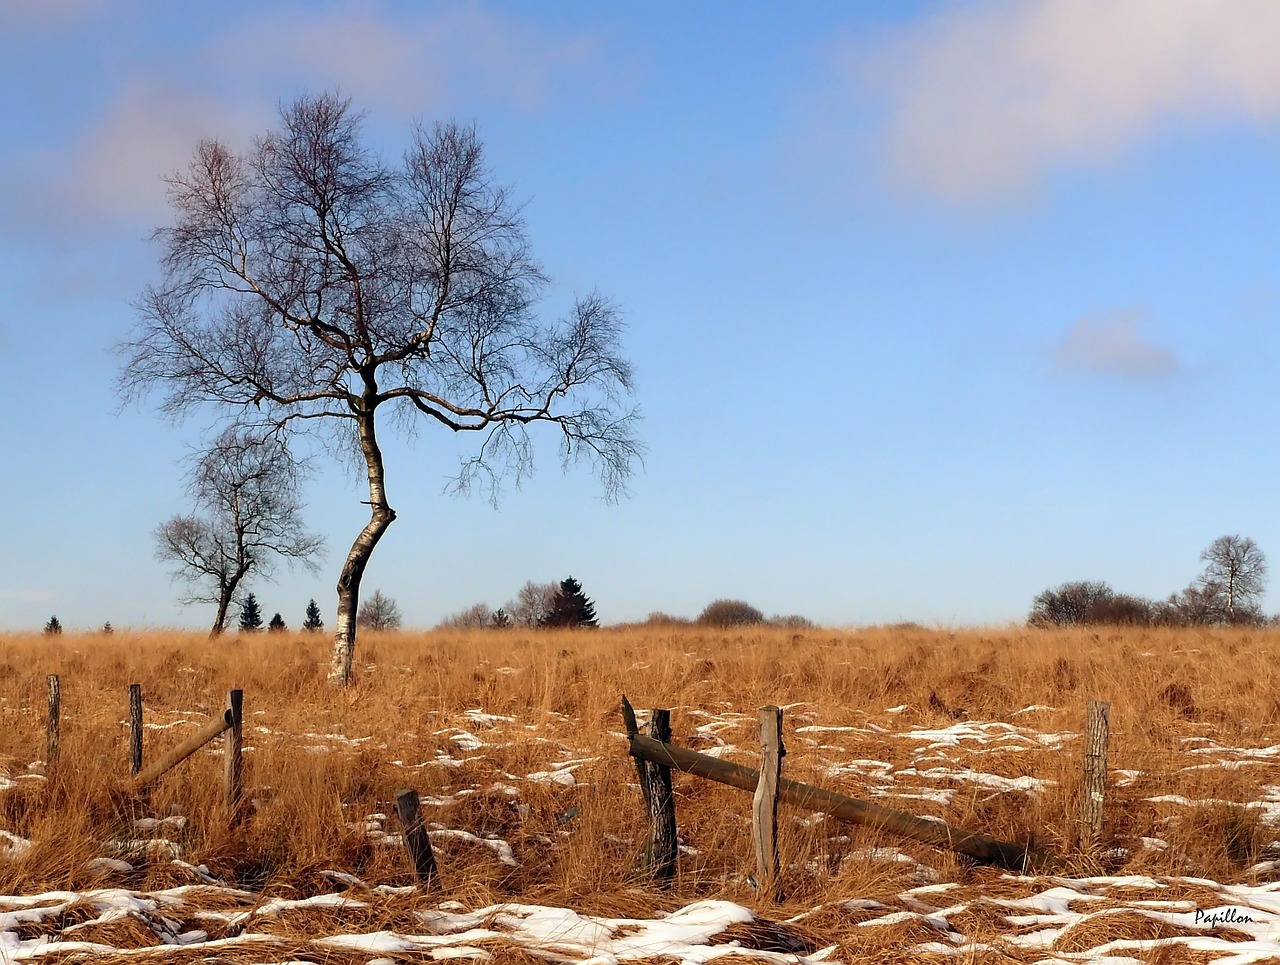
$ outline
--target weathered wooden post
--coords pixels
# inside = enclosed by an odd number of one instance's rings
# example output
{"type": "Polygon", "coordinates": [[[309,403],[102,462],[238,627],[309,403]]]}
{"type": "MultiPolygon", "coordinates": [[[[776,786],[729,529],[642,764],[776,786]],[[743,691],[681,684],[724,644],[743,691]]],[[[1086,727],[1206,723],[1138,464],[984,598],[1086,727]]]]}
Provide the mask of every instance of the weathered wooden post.
{"type": "MultiPolygon", "coordinates": [[[[643,778],[650,831],[645,851],[645,870],[661,884],[668,884],[676,874],[678,849],[676,817],[671,772],[670,768],[659,763],[647,762],[643,778]]],[[[671,736],[670,711],[666,709],[653,709],[649,724],[649,737],[662,743],[669,743],[671,736]]]]}
{"type": "Polygon", "coordinates": [[[133,683],[128,686],[129,710],[130,774],[136,776],[142,770],[143,756],[143,715],[141,687],[139,683],[133,683]]]}
{"type": "Polygon", "coordinates": [[[242,751],[242,720],[243,692],[239,689],[233,689],[228,692],[228,706],[227,713],[230,725],[227,731],[224,751],[225,757],[224,796],[229,822],[233,824],[238,820],[242,791],[243,768],[242,751]]]}
{"type": "Polygon", "coordinates": [[[753,799],[752,816],[753,841],[757,866],[757,881],[760,894],[776,899],[780,866],[777,848],[777,827],[778,787],[781,769],[781,759],[786,753],[781,738],[783,712],[778,706],[769,705],[759,709],[762,756],[759,778],[753,799]]]}
{"type": "Polygon", "coordinates": [[[48,702],[47,706],[46,751],[46,767],[47,773],[52,771],[56,767],[59,755],[60,727],[60,683],[58,675],[51,674],[47,676],[48,702]]]}
{"type": "Polygon", "coordinates": [[[1087,707],[1087,713],[1083,763],[1084,767],[1084,782],[1082,802],[1082,821],[1085,848],[1092,847],[1101,833],[1108,771],[1107,758],[1109,738],[1109,723],[1110,701],[1089,700],[1087,707]]]}
{"type": "Polygon", "coordinates": [[[438,869],[429,837],[421,818],[419,797],[415,789],[400,789],[395,792],[395,801],[397,812],[403,831],[406,848],[414,866],[417,880],[428,888],[432,888],[438,873],[438,869]]]}

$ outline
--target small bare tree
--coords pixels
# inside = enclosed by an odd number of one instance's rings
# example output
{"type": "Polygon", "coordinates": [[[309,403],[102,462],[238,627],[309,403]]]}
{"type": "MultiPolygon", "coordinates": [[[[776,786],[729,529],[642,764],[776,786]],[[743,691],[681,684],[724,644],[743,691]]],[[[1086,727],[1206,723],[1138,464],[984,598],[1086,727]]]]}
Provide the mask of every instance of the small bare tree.
{"type": "Polygon", "coordinates": [[[439,627],[453,630],[476,629],[495,626],[494,613],[486,603],[481,602],[447,617],[439,623],[439,627]]]}
{"type": "Polygon", "coordinates": [[[1083,624],[1089,622],[1090,611],[1116,596],[1108,583],[1100,581],[1071,581],[1054,588],[1043,591],[1034,598],[1027,624],[1034,627],[1062,627],[1083,624]]]}
{"type": "Polygon", "coordinates": [[[731,627],[758,624],[765,622],[764,614],[753,606],[741,600],[725,599],[718,599],[707,605],[695,621],[699,624],[720,627],[731,627]]]}
{"type": "Polygon", "coordinates": [[[390,505],[379,432],[394,414],[411,430],[423,419],[457,433],[476,433],[480,442],[462,464],[456,485],[487,484],[493,493],[509,471],[519,478],[533,466],[530,427],[543,422],[558,430],[564,461],[586,455],[596,463],[608,495],[617,494],[642,451],[633,431],[637,413],[624,401],[632,387],[631,367],[619,352],[620,318],[610,302],[596,293],[579,300],[560,323],[544,324],[533,310],[547,279],[530,253],[519,208],[490,175],[475,130],[450,123],[416,131],[400,164],[388,165],[361,143],[361,119],[344,100],[330,94],[302,97],[281,109],[280,124],[241,155],[214,140],[200,143],[187,170],[169,179],[175,225],[158,230],[164,278],[140,297],[140,323],[121,349],[125,362],[119,385],[126,400],[160,389],[165,411],[175,417],[212,405],[236,421],[287,432],[303,426],[335,428],[327,437],[334,450],[356,456],[367,477],[371,515],[346,556],[337,583],[338,604],[330,679],[343,686],[351,679],[360,584],[373,551],[397,515],[390,505]]]}
{"type": "Polygon", "coordinates": [[[1214,588],[1222,602],[1223,618],[1230,624],[1246,619],[1257,619],[1259,599],[1265,589],[1268,570],[1265,554],[1251,538],[1230,535],[1217,538],[1201,554],[1201,560],[1207,565],[1198,582],[1204,589],[1214,588]]]}
{"type": "Polygon", "coordinates": [[[519,591],[516,598],[505,605],[504,610],[514,625],[522,627],[539,627],[552,609],[560,589],[559,584],[554,582],[542,583],[527,581],[519,591]]]}
{"type": "Polygon", "coordinates": [[[383,630],[398,629],[402,624],[402,614],[397,603],[378,589],[360,606],[356,619],[358,625],[373,630],[383,630]]]}
{"type": "Polygon", "coordinates": [[[197,513],[170,518],[155,530],[156,558],[176,565],[174,576],[193,587],[182,599],[184,603],[212,603],[217,606],[211,634],[216,636],[224,631],[229,609],[243,580],[251,573],[269,579],[279,558],[316,572],[323,550],[321,538],[304,530],[298,487],[298,466],[287,449],[278,440],[229,428],[199,457],[188,477],[188,491],[197,504],[197,513]]]}

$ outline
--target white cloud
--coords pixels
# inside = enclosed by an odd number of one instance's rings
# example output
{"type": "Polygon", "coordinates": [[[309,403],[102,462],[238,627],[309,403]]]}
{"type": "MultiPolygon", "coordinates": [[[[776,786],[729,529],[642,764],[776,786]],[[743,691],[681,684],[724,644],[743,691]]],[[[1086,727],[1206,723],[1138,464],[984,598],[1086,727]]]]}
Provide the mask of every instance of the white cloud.
{"type": "Polygon", "coordinates": [[[542,107],[548,100],[562,70],[586,66],[594,54],[595,42],[585,34],[559,38],[470,4],[447,7],[433,15],[409,14],[393,18],[376,5],[360,4],[320,12],[292,10],[267,12],[227,32],[211,44],[210,55],[217,68],[271,87],[275,96],[287,99],[299,87],[340,87],[364,107],[417,114],[463,95],[484,97],[526,108],[542,107]]]}
{"type": "Polygon", "coordinates": [[[1079,372],[1132,380],[1160,379],[1180,374],[1183,368],[1174,352],[1150,339],[1144,331],[1147,325],[1147,314],[1137,307],[1104,315],[1084,316],[1073,323],[1053,353],[1054,367],[1061,372],[1079,372]]]}
{"type": "Polygon", "coordinates": [[[186,167],[200,138],[215,137],[239,148],[268,115],[267,110],[232,109],[212,97],[165,85],[131,84],[121,91],[100,123],[78,146],[69,173],[69,194],[79,210],[108,215],[119,213],[154,221],[163,207],[166,190],[163,177],[186,167]]]}
{"type": "Polygon", "coordinates": [[[1046,173],[1065,165],[1101,163],[1116,158],[1160,130],[1173,126],[1276,119],[1280,114],[1280,74],[1275,53],[1280,44],[1280,5],[1272,0],[987,0],[954,8],[882,35],[875,44],[847,43],[837,52],[837,63],[858,93],[870,93],[882,110],[890,175],[901,182],[962,202],[1013,195],[1033,189],[1046,173]]]}
{"type": "Polygon", "coordinates": [[[53,592],[45,589],[20,589],[18,590],[0,590],[0,599],[16,603],[45,603],[54,601],[57,595],[53,592]]]}
{"type": "MultiPolygon", "coordinates": [[[[368,3],[323,8],[266,6],[212,34],[203,44],[171,54],[157,48],[133,57],[108,80],[112,86],[108,106],[69,143],[52,143],[0,158],[0,174],[17,189],[0,196],[0,223],[59,238],[84,233],[104,221],[123,219],[143,227],[155,224],[165,216],[163,176],[184,167],[201,137],[215,137],[239,148],[272,124],[277,106],[302,92],[340,89],[358,109],[371,111],[374,121],[403,125],[420,118],[471,110],[478,100],[540,110],[557,94],[567,74],[597,68],[594,40],[583,34],[557,36],[469,5],[451,6],[433,14],[395,13],[368,3]]],[[[92,4],[67,1],[62,6],[88,10],[92,4]]]]}

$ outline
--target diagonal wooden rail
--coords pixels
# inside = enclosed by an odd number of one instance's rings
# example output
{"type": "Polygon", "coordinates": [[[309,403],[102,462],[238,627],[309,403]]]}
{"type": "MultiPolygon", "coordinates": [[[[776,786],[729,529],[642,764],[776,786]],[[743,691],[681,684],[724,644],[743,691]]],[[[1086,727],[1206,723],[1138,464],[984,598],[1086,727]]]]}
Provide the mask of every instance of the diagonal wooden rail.
{"type": "Polygon", "coordinates": [[[229,707],[219,716],[213,718],[200,730],[175,747],[145,770],[133,777],[130,786],[137,790],[149,785],[199,750],[207,743],[233,727],[233,711],[229,707]]]}
{"type": "MultiPolygon", "coordinates": [[[[1020,871],[1052,867],[1054,860],[1023,845],[956,828],[941,821],[922,818],[910,813],[887,808],[808,784],[784,778],[778,778],[778,799],[791,805],[828,814],[841,820],[876,828],[963,854],[977,861],[1020,871]]],[[[759,781],[759,771],[640,735],[633,709],[624,695],[623,715],[632,757],[673,768],[752,793],[756,791],[759,781]]]]}

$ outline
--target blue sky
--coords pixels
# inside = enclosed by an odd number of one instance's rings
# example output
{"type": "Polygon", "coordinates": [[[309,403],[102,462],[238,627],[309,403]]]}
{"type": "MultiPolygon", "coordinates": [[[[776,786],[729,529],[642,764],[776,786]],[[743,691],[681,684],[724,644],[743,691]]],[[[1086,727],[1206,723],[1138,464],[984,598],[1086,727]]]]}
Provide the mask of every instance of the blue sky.
{"type": "MultiPolygon", "coordinates": [[[[563,475],[549,434],[534,478],[492,505],[442,494],[466,442],[434,428],[386,446],[389,498],[400,516],[375,553],[364,583],[398,599],[410,624],[426,626],[479,600],[500,606],[526,581],[578,577],[607,623],[642,618],[653,609],[692,616],[718,596],[838,625],[911,620],[952,625],[1022,620],[1036,592],[1069,579],[1101,579],[1124,591],[1163,598],[1197,576],[1199,552],[1216,536],[1239,532],[1280,558],[1275,370],[1280,360],[1280,6],[1267,2],[1049,0],[955,3],[222,3],[216,10],[103,0],[0,0],[0,81],[4,90],[0,209],[0,628],[36,627],[55,612],[67,626],[207,626],[210,607],[182,607],[150,536],[161,520],[187,510],[183,460],[207,426],[166,424],[152,405],[118,410],[114,345],[133,325],[132,298],[158,275],[150,231],[168,218],[161,175],[182,165],[202,136],[241,146],[270,127],[277,104],[300,93],[339,88],[367,113],[367,138],[393,158],[416,120],[475,121],[496,174],[526,200],[529,239],[550,275],[549,314],[597,286],[624,309],[648,455],[625,500],[609,506],[588,470],[563,475]]],[[[313,596],[331,625],[337,566],[367,516],[359,478],[323,459],[307,487],[308,523],[326,537],[329,556],[320,576],[290,573],[252,585],[264,607],[296,625],[313,596]]]]}

